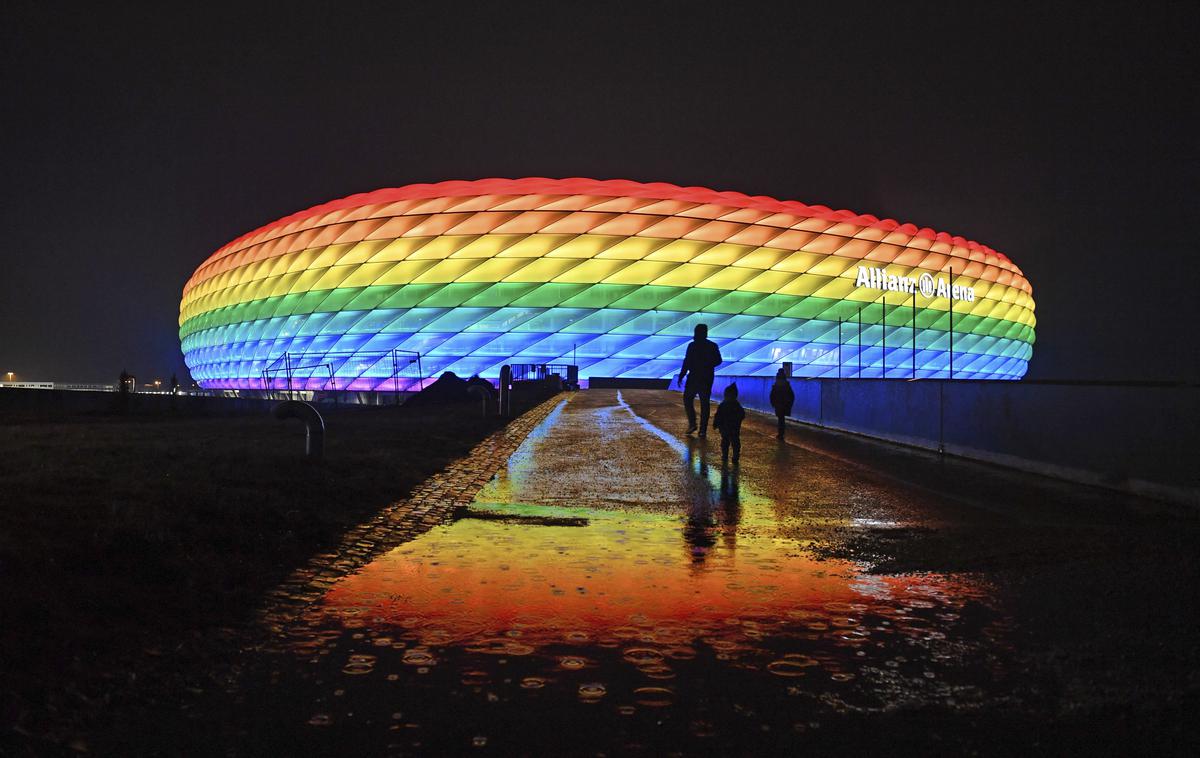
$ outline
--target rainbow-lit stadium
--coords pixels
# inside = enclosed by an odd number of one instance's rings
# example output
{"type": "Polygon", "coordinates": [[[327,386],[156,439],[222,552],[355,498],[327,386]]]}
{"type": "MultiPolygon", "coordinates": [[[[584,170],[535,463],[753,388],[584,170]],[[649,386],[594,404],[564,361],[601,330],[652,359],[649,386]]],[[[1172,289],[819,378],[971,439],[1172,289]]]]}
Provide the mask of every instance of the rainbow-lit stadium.
{"type": "Polygon", "coordinates": [[[664,378],[676,374],[695,324],[706,322],[725,359],[718,375],[772,375],[786,361],[800,377],[1019,379],[1031,358],[1035,323],[1031,286],[1014,262],[986,246],[933,230],[819,206],[669,184],[613,180],[525,178],[419,184],[355,195],[301,211],[244,235],[213,253],[187,281],[180,308],[181,347],[194,379],[204,388],[254,389],[290,385],[309,390],[405,391],[445,371],[494,379],[504,364],[575,364],[581,377],[664,378]]]}

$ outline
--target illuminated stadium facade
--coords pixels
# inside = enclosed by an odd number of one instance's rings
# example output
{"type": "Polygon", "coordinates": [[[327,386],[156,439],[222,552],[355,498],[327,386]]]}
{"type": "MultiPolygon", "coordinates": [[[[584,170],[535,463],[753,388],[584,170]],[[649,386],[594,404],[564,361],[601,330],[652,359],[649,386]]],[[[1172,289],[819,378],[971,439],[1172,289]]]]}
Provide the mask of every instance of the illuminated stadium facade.
{"type": "Polygon", "coordinates": [[[221,247],[186,282],[180,309],[180,332],[185,359],[199,385],[209,388],[295,387],[308,389],[403,390],[444,371],[495,378],[504,364],[575,363],[587,377],[669,377],[677,372],[695,323],[706,323],[725,358],[718,375],[773,375],[783,362],[792,362],[794,375],[812,377],[1014,379],[1024,376],[1034,343],[1034,306],[1029,282],[1007,257],[973,241],[872,216],[736,193],[625,181],[526,178],[420,184],[350,196],[278,220],[221,247]],[[408,365],[419,354],[420,372],[408,365]]]}

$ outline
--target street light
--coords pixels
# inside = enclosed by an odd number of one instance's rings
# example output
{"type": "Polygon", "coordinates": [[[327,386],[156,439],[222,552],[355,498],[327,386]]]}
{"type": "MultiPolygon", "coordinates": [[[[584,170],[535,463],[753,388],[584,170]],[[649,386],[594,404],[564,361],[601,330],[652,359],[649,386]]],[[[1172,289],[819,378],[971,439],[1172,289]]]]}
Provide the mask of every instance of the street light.
{"type": "Polygon", "coordinates": [[[6,373],[6,381],[11,382],[13,382],[15,378],[15,373],[10,371],[6,373]]]}

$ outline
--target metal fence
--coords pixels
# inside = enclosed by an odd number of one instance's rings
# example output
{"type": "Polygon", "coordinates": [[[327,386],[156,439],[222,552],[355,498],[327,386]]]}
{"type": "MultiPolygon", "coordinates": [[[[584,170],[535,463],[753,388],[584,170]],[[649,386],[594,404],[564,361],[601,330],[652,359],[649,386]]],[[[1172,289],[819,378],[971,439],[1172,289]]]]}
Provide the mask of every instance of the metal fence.
{"type": "Polygon", "coordinates": [[[372,380],[371,391],[396,392],[422,387],[425,378],[421,363],[421,354],[414,351],[392,350],[388,351],[332,351],[320,353],[285,353],[266,366],[261,373],[262,388],[271,393],[286,392],[289,397],[297,391],[339,392],[360,389],[353,385],[365,377],[372,380]]]}

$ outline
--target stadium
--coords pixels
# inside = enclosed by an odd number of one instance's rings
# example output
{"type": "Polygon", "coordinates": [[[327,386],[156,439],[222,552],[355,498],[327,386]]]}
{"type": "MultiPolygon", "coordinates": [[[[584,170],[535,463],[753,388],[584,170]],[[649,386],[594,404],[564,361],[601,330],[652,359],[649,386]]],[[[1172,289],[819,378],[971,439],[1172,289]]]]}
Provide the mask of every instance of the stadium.
{"type": "Polygon", "coordinates": [[[1035,320],[1031,286],[1010,258],[978,243],[930,229],[827,207],[692,187],[614,180],[525,178],[418,184],[345,197],[280,219],[228,243],[203,262],[184,286],[179,319],[183,354],[194,379],[204,388],[407,391],[446,371],[495,379],[504,364],[576,364],[581,378],[666,378],[677,372],[695,324],[706,323],[724,358],[717,375],[770,376],[786,361],[798,377],[929,379],[1018,379],[1025,374],[1034,341],[1035,320]]]}

